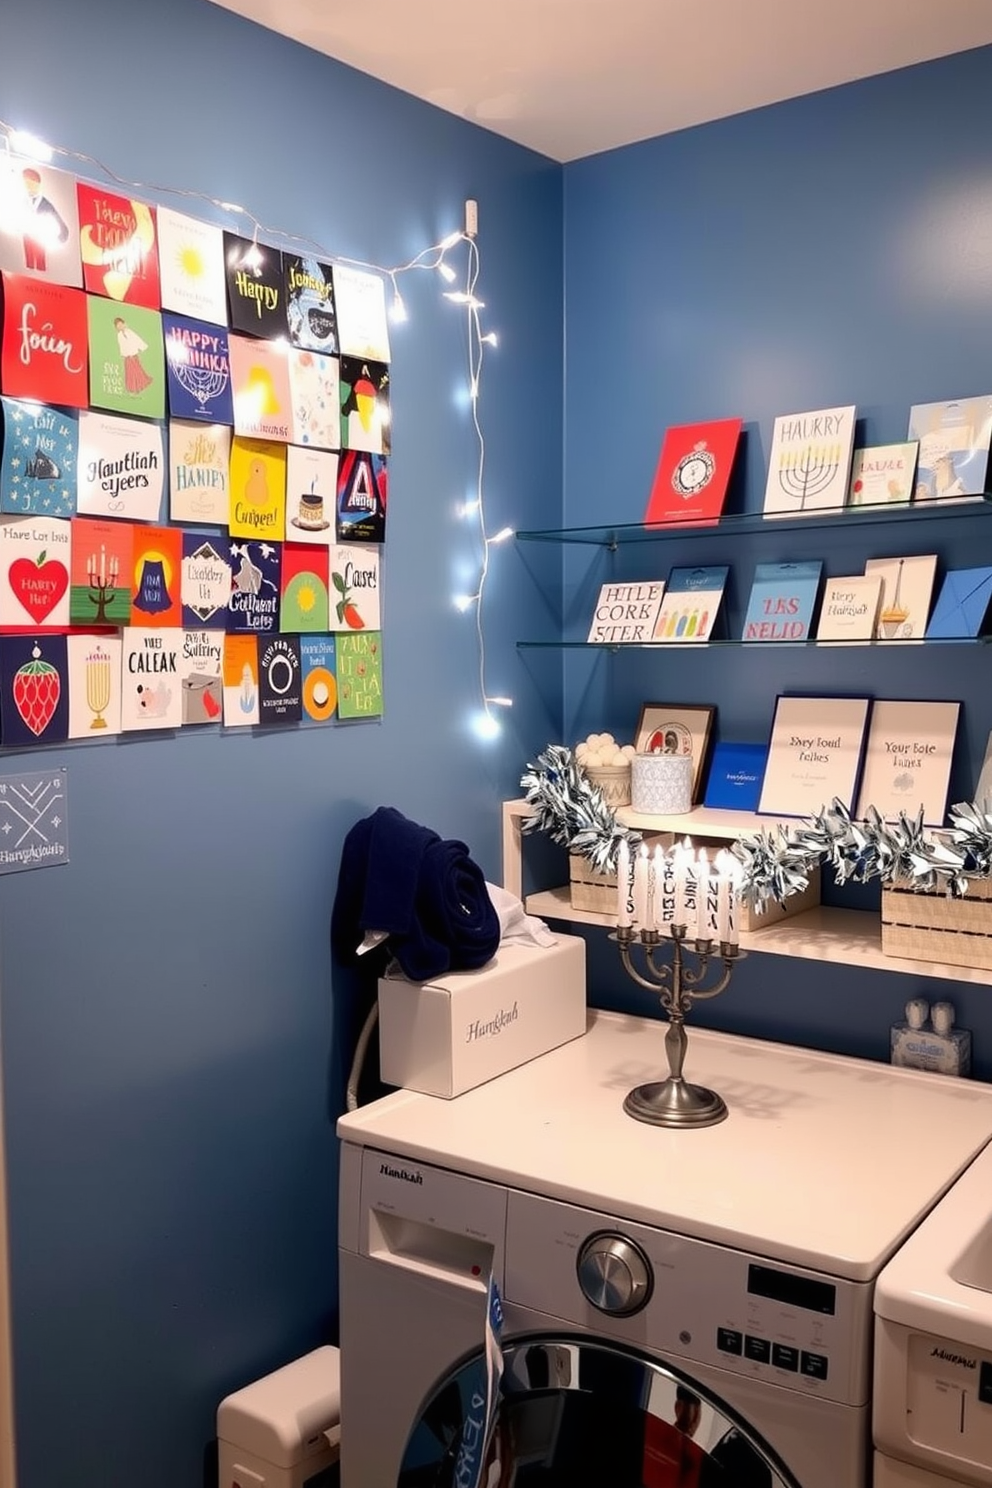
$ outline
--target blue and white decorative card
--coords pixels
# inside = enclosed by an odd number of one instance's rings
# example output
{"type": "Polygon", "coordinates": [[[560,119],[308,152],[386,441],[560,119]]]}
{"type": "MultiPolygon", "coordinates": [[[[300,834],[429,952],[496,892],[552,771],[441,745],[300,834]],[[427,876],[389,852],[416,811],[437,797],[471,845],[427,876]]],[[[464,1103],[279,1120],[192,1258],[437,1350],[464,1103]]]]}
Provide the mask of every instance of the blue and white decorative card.
{"type": "Polygon", "coordinates": [[[659,613],[653,630],[653,639],[669,642],[704,642],[710,639],[729,571],[729,566],[708,566],[693,568],[673,568],[669,577],[659,613]]]}
{"type": "Polygon", "coordinates": [[[67,784],[67,771],[63,768],[36,772],[21,772],[4,776],[0,783],[0,874],[69,863],[67,784]]]}
{"type": "Polygon", "coordinates": [[[799,641],[808,639],[819,586],[822,564],[819,560],[794,563],[760,563],[756,567],[742,635],[743,641],[799,641]]]}
{"type": "Polygon", "coordinates": [[[715,744],[703,803],[707,808],[752,811],[757,811],[768,753],[768,745],[722,742],[715,744]]]}
{"type": "Polygon", "coordinates": [[[0,401],[3,414],[3,449],[0,461],[0,510],[10,513],[68,517],[75,513],[76,481],[78,446],[78,420],[75,412],[3,397],[0,401]]]}
{"type": "Polygon", "coordinates": [[[946,574],[935,606],[926,630],[926,639],[953,639],[965,637],[977,637],[981,632],[992,595],[992,567],[980,567],[968,569],[949,570],[946,574]]]}
{"type": "Polygon", "coordinates": [[[168,405],[170,417],[233,426],[234,416],[228,335],[225,328],[165,311],[162,316],[166,361],[168,405]]]}

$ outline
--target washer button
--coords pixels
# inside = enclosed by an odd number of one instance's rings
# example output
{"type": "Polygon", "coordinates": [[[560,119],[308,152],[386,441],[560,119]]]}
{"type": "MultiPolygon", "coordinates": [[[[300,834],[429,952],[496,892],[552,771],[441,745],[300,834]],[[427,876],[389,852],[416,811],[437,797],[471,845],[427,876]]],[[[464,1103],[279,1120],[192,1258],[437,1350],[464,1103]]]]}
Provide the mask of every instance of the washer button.
{"type": "Polygon", "coordinates": [[[797,1372],[799,1364],[799,1352],[795,1347],[778,1344],[772,1344],[772,1364],[777,1367],[792,1372],[797,1372]]]}
{"type": "Polygon", "coordinates": [[[803,1351],[801,1355],[801,1373],[806,1377],[826,1380],[828,1375],[828,1358],[820,1354],[803,1351]]]}
{"type": "Polygon", "coordinates": [[[741,1355],[743,1351],[743,1335],[738,1331],[725,1328],[718,1328],[717,1335],[717,1346],[719,1350],[730,1354],[741,1355]]]}
{"type": "Polygon", "coordinates": [[[769,1340],[746,1334],[744,1342],[744,1354],[747,1359],[766,1364],[770,1362],[771,1347],[769,1340]]]}

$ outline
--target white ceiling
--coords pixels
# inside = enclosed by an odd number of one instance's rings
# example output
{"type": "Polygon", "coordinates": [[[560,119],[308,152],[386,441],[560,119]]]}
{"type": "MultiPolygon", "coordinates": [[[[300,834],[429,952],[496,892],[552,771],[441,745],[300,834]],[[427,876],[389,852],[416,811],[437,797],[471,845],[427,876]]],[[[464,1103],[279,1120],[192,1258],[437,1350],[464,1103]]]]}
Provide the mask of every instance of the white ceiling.
{"type": "Polygon", "coordinates": [[[992,0],[612,0],[421,0],[213,0],[228,9],[561,162],[917,62],[992,43],[992,0]]]}

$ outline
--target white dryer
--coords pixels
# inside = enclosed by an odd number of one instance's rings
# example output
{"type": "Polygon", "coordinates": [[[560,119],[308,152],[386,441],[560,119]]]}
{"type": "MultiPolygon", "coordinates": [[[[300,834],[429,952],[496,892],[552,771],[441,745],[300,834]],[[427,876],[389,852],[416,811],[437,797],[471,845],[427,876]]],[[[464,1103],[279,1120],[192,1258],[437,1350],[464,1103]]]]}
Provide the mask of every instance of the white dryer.
{"type": "Polygon", "coordinates": [[[677,1132],[634,1122],[621,1109],[627,1090],[662,1074],[664,1027],[656,1021],[596,1011],[585,1036],[452,1101],[401,1091],[341,1118],[340,1282],[342,1390],[342,1488],[454,1488],[454,1462],[477,1384],[490,1272],[503,1294],[505,1371],[492,1481],[506,1488],[865,1488],[869,1475],[872,1293],[877,1271],[992,1134],[992,1088],[701,1030],[692,1031],[688,1074],[724,1095],[730,1117],[713,1128],[677,1132]]]}

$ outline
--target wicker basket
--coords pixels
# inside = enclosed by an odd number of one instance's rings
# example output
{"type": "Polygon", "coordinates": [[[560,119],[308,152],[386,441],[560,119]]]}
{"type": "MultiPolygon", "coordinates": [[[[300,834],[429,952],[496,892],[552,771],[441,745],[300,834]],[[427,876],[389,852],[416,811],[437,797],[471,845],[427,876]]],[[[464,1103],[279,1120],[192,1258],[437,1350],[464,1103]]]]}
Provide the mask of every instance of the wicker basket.
{"type": "Polygon", "coordinates": [[[629,763],[622,766],[583,766],[583,772],[590,784],[600,790],[607,805],[613,809],[631,804],[631,767],[629,763]]]}
{"type": "Polygon", "coordinates": [[[992,881],[971,879],[964,898],[952,898],[943,891],[921,891],[902,884],[882,887],[882,950],[884,954],[936,963],[992,970],[992,881]]]}
{"type": "Polygon", "coordinates": [[[821,895],[820,869],[816,867],[809,875],[809,881],[805,889],[789,896],[784,901],[768,900],[762,913],[758,913],[752,906],[742,902],[738,911],[738,927],[741,933],[754,933],[820,905],[821,895]]]}

